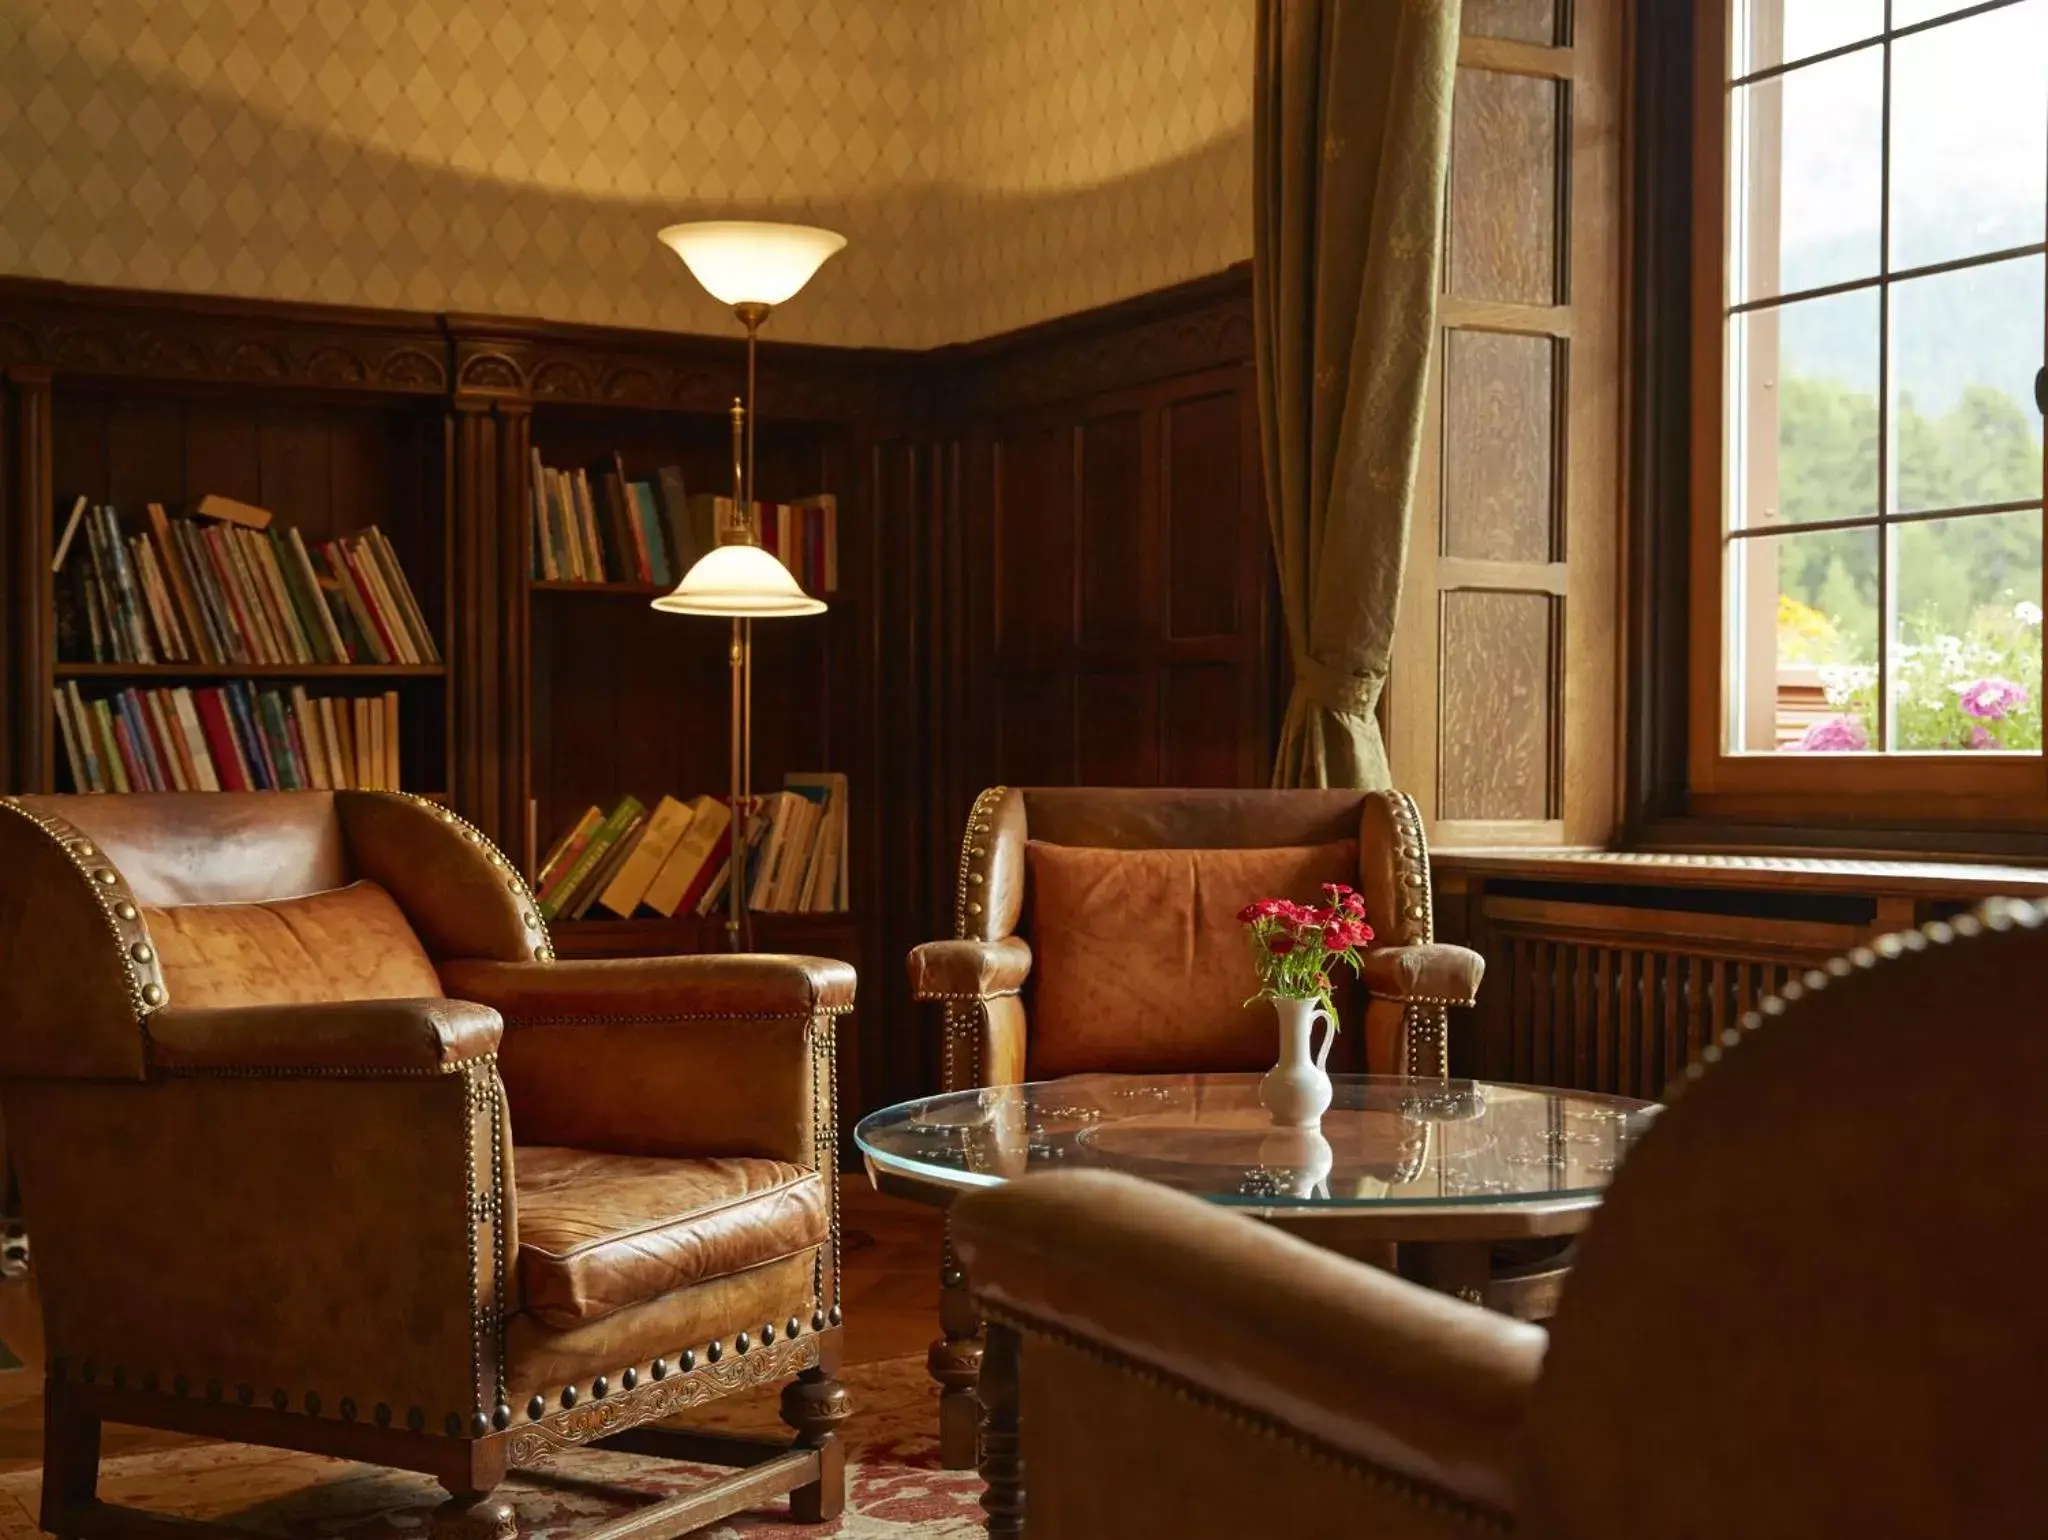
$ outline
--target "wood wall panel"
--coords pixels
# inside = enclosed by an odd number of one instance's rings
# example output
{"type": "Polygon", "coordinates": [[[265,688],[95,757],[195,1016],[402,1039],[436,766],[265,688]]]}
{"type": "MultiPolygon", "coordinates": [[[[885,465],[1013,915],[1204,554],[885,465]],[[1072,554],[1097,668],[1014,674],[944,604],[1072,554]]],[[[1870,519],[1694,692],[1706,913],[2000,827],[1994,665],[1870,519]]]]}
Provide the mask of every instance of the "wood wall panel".
{"type": "Polygon", "coordinates": [[[1461,67],[1455,86],[1449,220],[1449,292],[1471,299],[1549,306],[1559,300],[1558,200],[1561,105],[1565,88],[1554,79],[1461,67]]]}
{"type": "Polygon", "coordinates": [[[996,633],[1001,647],[1055,648],[1072,644],[1076,595],[1073,425],[1037,427],[997,437],[994,447],[994,502],[997,608],[996,633]]]}
{"type": "Polygon", "coordinates": [[[1489,591],[1452,591],[1443,596],[1441,613],[1438,807],[1442,819],[1481,821],[1545,820],[1555,816],[1556,602],[1551,595],[1489,591]]]}
{"type": "Polygon", "coordinates": [[[1175,638],[1230,636],[1241,626],[1244,551],[1207,533],[1230,525],[1230,516],[1212,511],[1214,503],[1233,507],[1241,502],[1246,470],[1241,426],[1246,403],[1238,392],[1218,392],[1173,402],[1164,412],[1166,517],[1163,535],[1167,548],[1167,636],[1175,638]]]}
{"type": "Polygon", "coordinates": [[[1228,664],[1187,663],[1168,666],[1165,677],[1164,734],[1166,757],[1160,776],[1161,784],[1185,787],[1227,787],[1246,784],[1246,761],[1256,761],[1263,744],[1246,741],[1242,671],[1228,664]]]}
{"type": "Polygon", "coordinates": [[[1148,635],[1153,620],[1146,591],[1150,571],[1145,549],[1151,533],[1145,484],[1147,423],[1138,410],[1123,410],[1082,422],[1075,438],[1079,469],[1080,504],[1076,521],[1076,551],[1079,590],[1078,641],[1083,644],[1136,641],[1148,635]]]}
{"type": "Polygon", "coordinates": [[[1567,0],[1464,0],[1461,15],[1461,30],[1468,36],[1506,39],[1540,45],[1553,45],[1569,41],[1560,34],[1560,24],[1565,18],[1562,12],[1567,0]]]}
{"type": "Polygon", "coordinates": [[[1446,556],[1504,562],[1548,562],[1555,556],[1558,491],[1557,345],[1551,338],[1453,329],[1445,335],[1443,390],[1443,552],[1446,556]]]}
{"type": "Polygon", "coordinates": [[[939,386],[940,404],[960,414],[950,461],[961,475],[944,493],[955,518],[965,652],[956,694],[960,755],[947,799],[954,828],[974,795],[988,784],[1264,784],[1270,768],[1272,671],[1267,602],[1271,579],[1257,451],[1248,272],[1185,290],[1185,309],[1168,310],[1157,297],[964,351],[953,387],[939,386]]]}
{"type": "Polygon", "coordinates": [[[1070,673],[1034,672],[1002,679],[995,687],[995,758],[1005,769],[1003,779],[1018,784],[1070,784],[1077,779],[1075,700],[1077,679],[1070,673]]]}
{"type": "Polygon", "coordinates": [[[1161,785],[1160,766],[1159,682],[1156,669],[1121,669],[1083,672],[1076,677],[1077,743],[1074,777],[1079,784],[1137,786],[1161,785]]]}

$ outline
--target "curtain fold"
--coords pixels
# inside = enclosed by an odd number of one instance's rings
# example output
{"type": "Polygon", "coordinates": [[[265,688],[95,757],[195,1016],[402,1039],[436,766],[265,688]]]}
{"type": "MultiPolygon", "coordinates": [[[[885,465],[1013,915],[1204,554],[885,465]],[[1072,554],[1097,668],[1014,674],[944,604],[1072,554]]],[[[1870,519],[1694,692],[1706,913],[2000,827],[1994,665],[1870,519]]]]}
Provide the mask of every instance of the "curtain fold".
{"type": "Polygon", "coordinates": [[[1435,329],[1453,84],[1458,50],[1460,0],[1260,0],[1254,129],[1255,199],[1254,295],[1259,404],[1268,511],[1294,677],[1274,770],[1273,785],[1385,787],[1390,777],[1376,712],[1389,664],[1404,567],[1435,329]]]}

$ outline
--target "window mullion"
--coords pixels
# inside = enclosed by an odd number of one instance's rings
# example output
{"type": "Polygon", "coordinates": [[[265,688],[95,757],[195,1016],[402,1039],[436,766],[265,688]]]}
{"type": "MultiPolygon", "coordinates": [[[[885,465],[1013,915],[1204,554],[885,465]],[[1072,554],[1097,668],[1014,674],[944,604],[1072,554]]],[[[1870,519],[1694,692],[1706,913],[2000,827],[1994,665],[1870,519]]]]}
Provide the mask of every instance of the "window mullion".
{"type": "Polygon", "coordinates": [[[1892,136],[1893,42],[1891,38],[1894,0],[1885,0],[1880,127],[1880,206],[1878,312],[1877,446],[1878,537],[1877,568],[1876,749],[1887,753],[1892,747],[1893,703],[1890,685],[1894,601],[1889,518],[1893,504],[1892,485],[1893,467],[1890,386],[1892,363],[1891,303],[1892,136]]]}

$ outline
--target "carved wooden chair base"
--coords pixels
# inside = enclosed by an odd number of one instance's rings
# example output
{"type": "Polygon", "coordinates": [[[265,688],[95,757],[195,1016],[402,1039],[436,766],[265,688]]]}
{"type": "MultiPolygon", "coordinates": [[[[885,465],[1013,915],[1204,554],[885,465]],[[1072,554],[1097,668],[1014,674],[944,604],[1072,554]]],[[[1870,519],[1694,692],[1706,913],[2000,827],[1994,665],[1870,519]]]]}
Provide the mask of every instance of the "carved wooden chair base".
{"type": "Polygon", "coordinates": [[[795,1432],[795,1440],[660,1427],[655,1420],[719,1396],[732,1386],[709,1387],[710,1364],[617,1394],[603,1403],[472,1438],[438,1437],[426,1432],[275,1410],[199,1394],[173,1394],[53,1378],[47,1383],[41,1528],[63,1540],[249,1540],[250,1532],[231,1525],[202,1523],[102,1501],[96,1496],[102,1425],[112,1422],[333,1456],[430,1474],[451,1494],[430,1521],[432,1540],[515,1540],[519,1523],[499,1486],[509,1471],[547,1455],[584,1446],[733,1468],[731,1474],[690,1492],[639,1507],[585,1531],[577,1540],[667,1540],[788,1495],[795,1521],[815,1524],[839,1517],[845,1506],[844,1448],[836,1429],[852,1412],[851,1399],[835,1378],[841,1347],[837,1330],[756,1351],[747,1382],[764,1385],[795,1369],[781,1396],[781,1417],[795,1432]]]}

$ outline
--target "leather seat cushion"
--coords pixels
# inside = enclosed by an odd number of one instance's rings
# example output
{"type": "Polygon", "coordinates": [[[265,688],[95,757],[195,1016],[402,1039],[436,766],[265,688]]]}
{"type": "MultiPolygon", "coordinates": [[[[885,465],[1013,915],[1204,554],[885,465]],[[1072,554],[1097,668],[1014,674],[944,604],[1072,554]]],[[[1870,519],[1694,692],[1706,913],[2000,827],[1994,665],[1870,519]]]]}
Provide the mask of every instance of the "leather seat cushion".
{"type": "Polygon", "coordinates": [[[518,1239],[517,1268],[523,1309],[547,1326],[566,1329],[685,1288],[807,1251],[826,1240],[829,1223],[828,1193],[822,1176],[806,1167],[760,1158],[683,1159],[621,1155],[544,1146],[518,1146],[514,1155],[518,1239]]]}
{"type": "Polygon", "coordinates": [[[1355,839],[1310,846],[1231,849],[1114,849],[1031,842],[1027,846],[1028,936],[1034,957],[1030,1001],[1029,1074],[1034,1079],[1089,1072],[1218,1072],[1269,1069],[1277,1056],[1272,1010],[1245,1006],[1258,987],[1251,951],[1236,912],[1253,899],[1276,897],[1321,904],[1323,882],[1358,884],[1359,848],[1355,839]]]}
{"type": "Polygon", "coordinates": [[[327,1003],[362,999],[437,998],[444,994],[438,975],[403,912],[381,885],[361,880],[341,888],[275,901],[146,907],[141,910],[159,958],[170,1003],[180,1006],[217,1007],[327,1003]]]}

